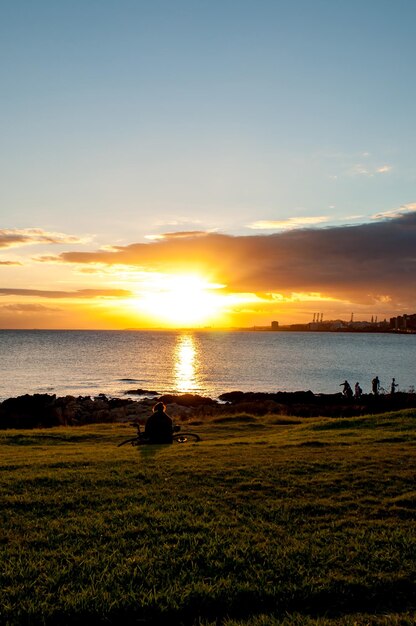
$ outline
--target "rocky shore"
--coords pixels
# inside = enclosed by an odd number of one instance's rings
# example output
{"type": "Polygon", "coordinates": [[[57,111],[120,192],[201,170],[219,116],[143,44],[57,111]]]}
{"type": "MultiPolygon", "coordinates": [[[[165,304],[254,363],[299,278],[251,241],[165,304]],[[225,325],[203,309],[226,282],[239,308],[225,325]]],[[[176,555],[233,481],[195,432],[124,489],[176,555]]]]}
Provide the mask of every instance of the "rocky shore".
{"type": "Polygon", "coordinates": [[[331,394],[315,394],[311,391],[264,393],[235,391],[223,394],[217,400],[193,394],[169,395],[160,395],[153,391],[140,400],[110,398],[102,394],[92,398],[88,396],[68,396],[60,397],[48,394],[25,395],[8,399],[0,403],[0,429],[50,427],[62,425],[74,426],[87,424],[135,421],[144,422],[149,415],[155,402],[160,401],[166,403],[168,413],[177,421],[202,420],[206,418],[237,414],[261,415],[270,414],[306,417],[320,416],[337,417],[347,417],[372,413],[379,413],[409,408],[416,408],[416,393],[398,393],[391,395],[364,395],[358,400],[345,398],[341,393],[331,394]]]}

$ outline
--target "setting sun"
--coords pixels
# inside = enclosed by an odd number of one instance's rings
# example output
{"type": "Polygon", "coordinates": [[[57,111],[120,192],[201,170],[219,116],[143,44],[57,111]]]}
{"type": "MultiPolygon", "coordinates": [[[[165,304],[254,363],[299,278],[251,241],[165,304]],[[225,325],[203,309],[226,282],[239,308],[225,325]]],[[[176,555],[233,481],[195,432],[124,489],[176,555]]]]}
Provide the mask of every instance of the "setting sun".
{"type": "Polygon", "coordinates": [[[154,279],[152,286],[152,290],[142,295],[136,303],[138,309],[156,322],[166,325],[179,327],[208,324],[220,318],[225,300],[223,296],[215,292],[224,287],[224,285],[211,283],[200,275],[164,275],[154,279]]]}

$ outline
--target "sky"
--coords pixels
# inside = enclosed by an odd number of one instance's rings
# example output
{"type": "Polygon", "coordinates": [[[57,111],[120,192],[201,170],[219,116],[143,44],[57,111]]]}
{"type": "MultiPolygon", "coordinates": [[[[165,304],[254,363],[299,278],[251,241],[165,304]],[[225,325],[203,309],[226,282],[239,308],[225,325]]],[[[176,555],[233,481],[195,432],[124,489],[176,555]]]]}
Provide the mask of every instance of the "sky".
{"type": "Polygon", "coordinates": [[[98,0],[64,2],[0,2],[0,140],[0,328],[126,328],[188,326],[248,326],[311,321],[318,311],[325,319],[382,318],[416,311],[416,208],[415,39],[416,5],[413,0],[349,0],[244,0],[236,1],[98,0]]]}

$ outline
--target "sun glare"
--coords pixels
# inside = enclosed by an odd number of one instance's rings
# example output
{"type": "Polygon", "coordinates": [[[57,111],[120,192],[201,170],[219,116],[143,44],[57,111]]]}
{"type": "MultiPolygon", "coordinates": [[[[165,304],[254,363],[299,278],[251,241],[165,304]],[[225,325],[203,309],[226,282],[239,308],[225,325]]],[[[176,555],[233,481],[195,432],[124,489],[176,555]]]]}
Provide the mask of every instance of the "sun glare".
{"type": "Polygon", "coordinates": [[[142,295],[137,302],[137,307],[155,322],[174,327],[185,327],[205,325],[219,319],[224,305],[224,297],[217,292],[225,286],[213,283],[198,275],[164,275],[155,278],[152,284],[152,288],[142,295]]]}
{"type": "Polygon", "coordinates": [[[174,354],[175,360],[175,379],[177,390],[181,393],[191,392],[194,391],[197,381],[197,352],[195,340],[192,335],[181,335],[177,341],[174,354]]]}

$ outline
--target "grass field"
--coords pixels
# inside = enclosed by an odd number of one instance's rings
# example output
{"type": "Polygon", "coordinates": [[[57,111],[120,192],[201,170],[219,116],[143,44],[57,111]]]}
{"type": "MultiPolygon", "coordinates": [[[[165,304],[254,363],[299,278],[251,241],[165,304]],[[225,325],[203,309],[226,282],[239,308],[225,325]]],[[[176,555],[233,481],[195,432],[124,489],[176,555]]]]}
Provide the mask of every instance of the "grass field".
{"type": "Polygon", "coordinates": [[[0,624],[74,624],[86,619],[91,624],[222,624],[227,626],[279,624],[312,625],[416,624],[416,468],[416,410],[350,419],[233,416],[220,418],[191,427],[203,437],[199,444],[118,448],[116,444],[130,435],[131,427],[121,424],[41,430],[0,432],[0,624]]]}

